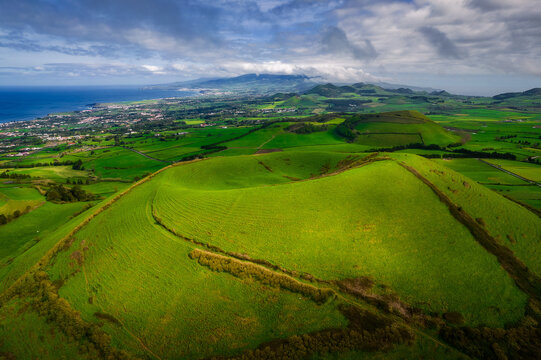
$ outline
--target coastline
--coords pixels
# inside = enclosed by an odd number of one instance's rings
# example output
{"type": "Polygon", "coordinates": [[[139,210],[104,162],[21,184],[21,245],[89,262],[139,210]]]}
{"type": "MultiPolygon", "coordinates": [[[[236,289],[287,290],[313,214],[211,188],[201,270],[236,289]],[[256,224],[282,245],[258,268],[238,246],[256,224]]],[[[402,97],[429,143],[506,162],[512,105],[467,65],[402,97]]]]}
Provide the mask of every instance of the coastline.
{"type": "Polygon", "coordinates": [[[167,98],[184,98],[198,95],[197,91],[161,90],[150,90],[139,87],[97,87],[64,86],[60,87],[30,87],[0,86],[0,125],[4,126],[8,124],[37,120],[54,114],[90,110],[98,106],[105,104],[129,102],[135,101],[156,100],[167,98]]]}

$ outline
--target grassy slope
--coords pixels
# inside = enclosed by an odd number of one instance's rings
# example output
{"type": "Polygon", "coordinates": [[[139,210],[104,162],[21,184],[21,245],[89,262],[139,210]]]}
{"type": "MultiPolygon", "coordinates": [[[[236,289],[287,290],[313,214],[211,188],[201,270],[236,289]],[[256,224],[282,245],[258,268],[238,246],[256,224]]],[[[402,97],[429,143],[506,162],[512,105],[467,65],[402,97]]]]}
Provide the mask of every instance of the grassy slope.
{"type": "Polygon", "coordinates": [[[356,128],[361,134],[356,141],[361,144],[374,145],[384,146],[405,145],[409,143],[422,142],[427,145],[432,144],[442,145],[443,146],[460,141],[460,137],[446,130],[417,111],[399,111],[397,112],[385,113],[374,115],[363,115],[359,116],[361,120],[357,125],[356,128]],[[395,133],[410,134],[409,137],[398,137],[392,134],[376,139],[372,139],[362,134],[373,134],[375,133],[395,133]],[[420,134],[420,136],[415,136],[412,134],[420,134]]]}
{"type": "MultiPolygon", "coordinates": [[[[0,292],[5,290],[31,267],[55,244],[85,218],[91,209],[71,218],[84,207],[85,203],[73,203],[58,205],[59,204],[46,203],[44,206],[9,224],[5,225],[7,230],[6,237],[1,236],[0,239],[5,242],[14,242],[13,237],[17,236],[16,246],[13,246],[14,253],[3,258],[0,267],[0,292]],[[28,225],[22,222],[23,219],[34,225],[28,225]],[[39,242],[33,241],[39,236],[39,242]],[[35,231],[39,227],[39,234],[35,231]],[[11,256],[15,259],[10,260],[11,256]]],[[[107,202],[109,198],[108,197],[95,205],[96,208],[107,202]]]]}
{"type": "Polygon", "coordinates": [[[229,251],[244,252],[255,258],[266,259],[290,269],[305,271],[326,279],[336,279],[369,275],[392,287],[407,301],[435,311],[460,311],[473,324],[484,323],[496,325],[518,319],[522,314],[525,299],[492,256],[479,246],[466,229],[456,222],[447,209],[426,186],[392,161],[380,162],[334,176],[311,181],[285,184],[277,186],[263,186],[255,160],[262,161],[274,171],[268,173],[270,184],[286,167],[294,177],[300,177],[299,162],[288,166],[288,159],[293,153],[276,154],[230,159],[238,164],[236,169],[217,159],[171,169],[153,181],[162,183],[154,202],[155,211],[165,224],[187,237],[210,243],[229,251]],[[223,175],[222,167],[232,171],[223,175]]]}
{"type": "Polygon", "coordinates": [[[482,218],[489,232],[503,244],[513,250],[518,258],[537,274],[541,274],[541,247],[538,242],[541,237],[541,219],[521,206],[510,201],[466,177],[430,160],[415,156],[404,154],[393,154],[392,156],[402,161],[406,161],[416,168],[420,170],[421,174],[437,186],[456,204],[462,207],[474,218],[482,218]]]}
{"type": "Polygon", "coordinates": [[[45,318],[40,316],[26,308],[19,300],[12,300],[7,305],[0,308],[0,358],[13,359],[67,360],[86,359],[79,351],[78,345],[72,342],[53,324],[48,323],[45,318]]]}
{"type": "Polygon", "coordinates": [[[99,311],[114,315],[124,326],[106,325],[106,329],[113,337],[114,344],[141,355],[147,353],[141,346],[139,340],[154,353],[165,358],[192,358],[219,354],[227,355],[272,339],[334,326],[344,326],[345,320],[331,303],[319,306],[294,294],[273,290],[251,282],[240,282],[229,275],[213,273],[187,258],[192,245],[176,238],[154,224],[149,210],[158,183],[151,180],[123,198],[93,220],[76,236],[77,240],[70,249],[59,256],[51,272],[54,277],[67,276],[79,267],[71,256],[76,251],[84,251],[84,266],[60,288],[60,295],[68,299],[72,306],[81,312],[84,319],[95,322],[94,312],[99,311]],[[88,298],[93,296],[93,304],[89,303],[88,298]]]}
{"type": "MultiPolygon", "coordinates": [[[[27,214],[4,225],[0,229],[0,264],[5,266],[9,259],[14,258],[38,242],[52,230],[57,228],[69,219],[71,215],[82,209],[87,203],[80,203],[56,204],[48,202],[42,206],[35,210],[27,214]]],[[[4,269],[0,266],[0,275],[4,269]]]]}
{"type": "Polygon", "coordinates": [[[112,148],[106,150],[96,151],[97,156],[85,164],[86,170],[94,170],[95,175],[102,178],[116,178],[132,180],[134,176],[140,176],[146,173],[154,172],[165,165],[163,162],[152,160],[126,149],[120,148],[112,148]]]}
{"type": "MultiPolygon", "coordinates": [[[[124,325],[105,324],[105,328],[113,337],[114,344],[141,355],[149,353],[141,344],[162,357],[197,357],[218,354],[231,354],[268,340],[332,326],[344,326],[344,319],[330,303],[321,307],[290,293],[273,290],[251,282],[240,282],[225,274],[215,274],[189,260],[187,256],[192,246],[155,225],[151,215],[150,203],[166,223],[179,232],[232,251],[245,252],[254,257],[267,259],[289,268],[308,272],[329,279],[368,275],[398,291],[403,299],[419,306],[438,311],[461,311],[470,324],[501,325],[522,316],[525,299],[493,258],[477,245],[468,232],[452,218],[431,192],[416,179],[391,161],[380,162],[331,177],[291,184],[291,178],[305,179],[317,174],[327,163],[332,169],[347,153],[313,153],[306,146],[303,152],[291,151],[264,155],[214,159],[181,166],[166,171],[124,198],[85,227],[69,251],[62,253],[51,272],[55,277],[73,274],[59,292],[89,321],[98,321],[92,314],[97,311],[115,315],[124,325]],[[84,253],[84,266],[77,265],[73,257],[75,250],[84,253]]],[[[498,196],[476,184],[456,192],[455,185],[469,180],[444,168],[448,182],[430,170],[441,169],[431,161],[398,153],[394,157],[415,167],[473,215],[481,213],[491,231],[496,232],[511,224],[511,231],[525,231],[520,241],[506,243],[533,269],[538,270],[538,244],[534,241],[540,230],[539,224],[498,196]],[[497,205],[503,209],[494,216],[488,210],[497,205]]],[[[78,222],[73,220],[57,229],[52,226],[48,235],[8,266],[0,267],[3,288],[33,263],[59,238],[78,222]]],[[[23,334],[34,331],[25,326],[32,313],[13,319],[17,304],[3,309],[0,317],[3,327],[0,332],[12,345],[17,339],[5,331],[6,324],[23,334]]],[[[42,354],[42,359],[55,349],[65,354],[73,353],[71,346],[47,337],[45,348],[32,339],[31,348],[15,347],[21,356],[42,354]]],[[[348,150],[353,143],[321,147],[348,150]]],[[[413,350],[399,348],[394,354],[398,358],[413,350]]],[[[37,329],[49,330],[38,318],[37,329]]]]}
{"type": "Polygon", "coordinates": [[[488,162],[501,166],[504,169],[530,180],[541,182],[541,166],[536,164],[530,163],[520,162],[508,160],[496,159],[489,159],[488,162]]]}

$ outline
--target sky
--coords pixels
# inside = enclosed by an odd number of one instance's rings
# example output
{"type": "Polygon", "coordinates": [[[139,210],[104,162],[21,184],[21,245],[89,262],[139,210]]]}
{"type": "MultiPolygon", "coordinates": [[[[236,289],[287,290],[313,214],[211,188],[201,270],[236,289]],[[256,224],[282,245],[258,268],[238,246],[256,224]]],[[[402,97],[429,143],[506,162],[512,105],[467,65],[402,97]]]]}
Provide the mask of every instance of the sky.
{"type": "Polygon", "coordinates": [[[541,86],[541,0],[230,0],[0,0],[0,85],[101,85],[156,84],[206,77],[227,77],[250,73],[305,74],[318,80],[338,83],[385,82],[430,87],[467,95],[492,95],[507,91],[521,91],[541,86]]]}

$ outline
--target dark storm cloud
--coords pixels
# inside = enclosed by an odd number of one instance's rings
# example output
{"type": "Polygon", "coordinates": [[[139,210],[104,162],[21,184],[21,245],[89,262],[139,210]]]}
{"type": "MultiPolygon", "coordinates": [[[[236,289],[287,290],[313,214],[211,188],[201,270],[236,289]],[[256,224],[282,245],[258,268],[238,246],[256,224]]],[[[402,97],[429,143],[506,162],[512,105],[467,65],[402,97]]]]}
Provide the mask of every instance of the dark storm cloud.
{"type": "Polygon", "coordinates": [[[122,44],[137,43],[136,36],[142,36],[142,31],[154,32],[158,34],[172,36],[179,41],[183,41],[200,46],[218,46],[221,40],[218,30],[222,9],[196,1],[146,0],[90,0],[74,1],[60,0],[56,1],[34,0],[18,0],[16,1],[5,1],[0,12],[0,27],[11,30],[30,31],[42,35],[50,35],[73,41],[87,41],[122,44]],[[140,33],[132,33],[135,29],[140,33]]]}
{"type": "Polygon", "coordinates": [[[463,57],[463,55],[459,48],[448,38],[446,34],[434,27],[425,26],[420,28],[419,31],[426,39],[436,50],[439,55],[445,58],[450,58],[459,59],[463,57]]]}
{"type": "Polygon", "coordinates": [[[468,4],[473,8],[476,8],[485,11],[492,11],[494,10],[501,9],[503,6],[501,1],[489,0],[469,0],[468,4]]]}
{"type": "Polygon", "coordinates": [[[344,55],[350,55],[359,60],[376,58],[377,53],[370,41],[366,40],[364,46],[360,46],[352,44],[343,30],[342,29],[332,26],[324,30],[321,41],[323,53],[327,54],[344,55]]]}

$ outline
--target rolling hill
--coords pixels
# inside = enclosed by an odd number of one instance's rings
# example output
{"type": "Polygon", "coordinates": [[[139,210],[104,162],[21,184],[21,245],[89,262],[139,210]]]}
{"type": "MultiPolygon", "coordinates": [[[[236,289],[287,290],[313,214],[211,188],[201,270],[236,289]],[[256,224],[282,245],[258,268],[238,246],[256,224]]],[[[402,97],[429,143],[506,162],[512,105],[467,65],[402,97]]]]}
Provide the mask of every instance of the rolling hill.
{"type": "MultiPolygon", "coordinates": [[[[515,355],[512,343],[519,332],[527,355],[536,355],[537,332],[527,332],[541,298],[539,276],[541,269],[538,241],[541,231],[541,220],[529,211],[453,171],[430,160],[409,154],[359,153],[290,150],[251,156],[219,157],[167,166],[105,202],[93,212],[74,219],[55,245],[19,280],[4,284],[6,289],[0,297],[0,337],[5,347],[25,358],[141,358],[145,359],[234,357],[239,358],[357,358],[383,355],[390,358],[441,358],[492,357],[498,351],[515,355]],[[493,340],[489,343],[470,341],[463,333],[469,331],[493,340]],[[491,335],[494,328],[504,335],[491,335]]],[[[424,119],[416,114],[396,114],[370,119],[370,123],[424,125],[424,119]]]]}
{"type": "Polygon", "coordinates": [[[414,144],[446,146],[460,142],[460,136],[445,129],[417,111],[406,111],[401,111],[372,114],[361,114],[353,116],[337,127],[337,132],[341,135],[356,143],[382,148],[384,147],[403,146],[414,144]]]}

